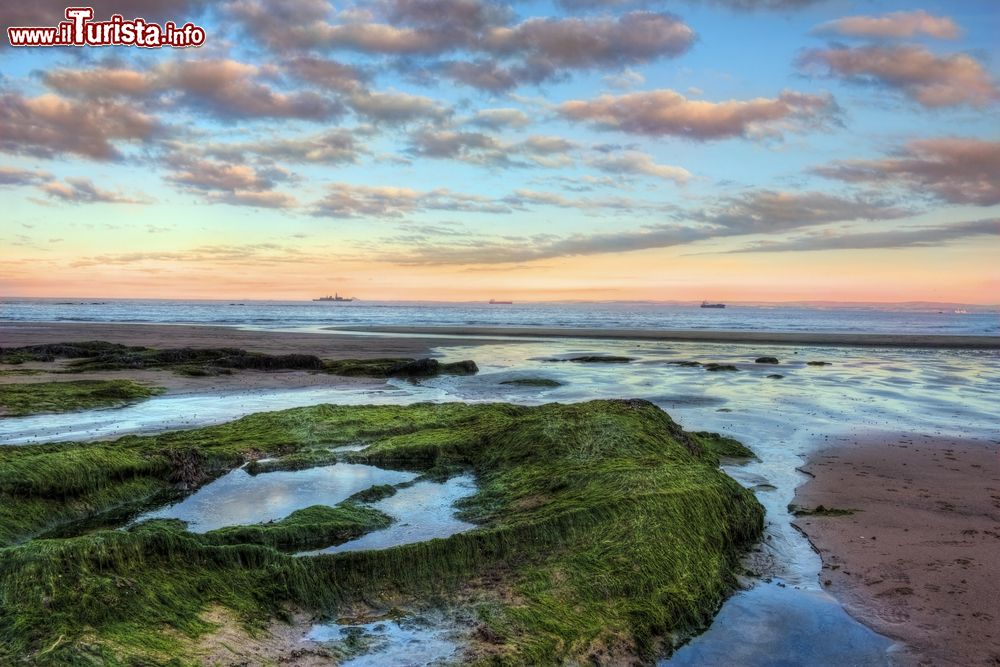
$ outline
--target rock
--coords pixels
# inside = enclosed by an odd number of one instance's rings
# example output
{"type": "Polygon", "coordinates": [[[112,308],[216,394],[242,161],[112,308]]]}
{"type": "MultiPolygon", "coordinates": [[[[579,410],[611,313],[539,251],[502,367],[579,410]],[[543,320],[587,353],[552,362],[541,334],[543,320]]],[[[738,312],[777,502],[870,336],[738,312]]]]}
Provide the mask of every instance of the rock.
{"type": "Polygon", "coordinates": [[[769,379],[783,379],[784,376],[780,374],[770,374],[766,376],[769,379]]]}
{"type": "Polygon", "coordinates": [[[567,361],[579,363],[628,363],[634,360],[630,357],[607,355],[584,355],[558,361],[567,361]]]}
{"type": "Polygon", "coordinates": [[[825,366],[832,365],[832,363],[831,362],[823,361],[810,361],[805,363],[807,363],[807,365],[814,366],[825,366]]]}
{"type": "Polygon", "coordinates": [[[478,373],[479,370],[477,364],[472,360],[463,360],[461,361],[444,364],[440,364],[439,369],[441,373],[456,375],[472,375],[478,373]]]}
{"type": "Polygon", "coordinates": [[[393,367],[388,374],[393,377],[407,377],[411,378],[422,377],[431,377],[438,374],[440,364],[436,359],[424,358],[411,361],[403,362],[393,367]]]}
{"type": "Polygon", "coordinates": [[[756,359],[754,363],[763,364],[780,364],[779,360],[775,357],[771,356],[763,356],[756,359]]]}
{"type": "Polygon", "coordinates": [[[705,370],[714,372],[717,371],[738,371],[738,368],[736,366],[729,364],[722,364],[712,362],[714,363],[708,363],[704,365],[705,370]]]}

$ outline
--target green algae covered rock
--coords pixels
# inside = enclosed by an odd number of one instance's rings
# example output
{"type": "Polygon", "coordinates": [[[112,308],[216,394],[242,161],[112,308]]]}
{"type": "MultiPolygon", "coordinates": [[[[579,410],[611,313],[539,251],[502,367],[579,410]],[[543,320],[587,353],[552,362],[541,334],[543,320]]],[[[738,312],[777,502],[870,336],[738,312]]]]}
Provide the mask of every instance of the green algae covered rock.
{"type": "Polygon", "coordinates": [[[197,664],[195,644],[215,627],[203,619],[209,609],[226,608],[253,633],[291,608],[331,616],[357,603],[442,600],[470,607],[479,625],[470,634],[463,659],[502,664],[579,664],[592,660],[649,663],[667,650],[663,637],[704,625],[734,587],[740,554],[761,536],[764,511],[753,495],[717,468],[718,456],[739,444],[716,434],[688,433],[652,404],[642,400],[604,400],[570,405],[432,404],[357,407],[324,405],[249,416],[227,424],[150,436],[128,436],[113,442],[0,447],[0,662],[48,665],[109,664],[197,664]],[[345,454],[351,461],[445,475],[473,472],[479,491],[462,505],[461,516],[479,528],[442,539],[379,550],[296,558],[286,550],[356,535],[385,524],[384,515],[349,501],[335,508],[311,507],[280,521],[195,534],[176,521],[152,521],[123,530],[95,530],[70,538],[36,539],[41,533],[155,497],[166,490],[191,489],[251,459],[365,442],[367,449],[345,454]]]}

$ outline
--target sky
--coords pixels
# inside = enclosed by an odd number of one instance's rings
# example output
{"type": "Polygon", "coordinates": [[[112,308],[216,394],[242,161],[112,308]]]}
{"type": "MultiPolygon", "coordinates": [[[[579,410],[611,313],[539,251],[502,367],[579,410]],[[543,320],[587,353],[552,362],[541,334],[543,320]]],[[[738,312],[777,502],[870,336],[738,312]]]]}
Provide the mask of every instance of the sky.
{"type": "MultiPolygon", "coordinates": [[[[200,48],[68,47],[0,48],[0,296],[306,299],[334,292],[363,299],[518,300],[930,301],[993,304],[1000,300],[1000,4],[992,0],[901,2],[869,0],[557,0],[552,2],[457,0],[296,1],[94,0],[95,14],[202,25],[207,39],[200,48]]],[[[63,19],[64,3],[3,1],[0,26],[53,26],[63,19]]]]}

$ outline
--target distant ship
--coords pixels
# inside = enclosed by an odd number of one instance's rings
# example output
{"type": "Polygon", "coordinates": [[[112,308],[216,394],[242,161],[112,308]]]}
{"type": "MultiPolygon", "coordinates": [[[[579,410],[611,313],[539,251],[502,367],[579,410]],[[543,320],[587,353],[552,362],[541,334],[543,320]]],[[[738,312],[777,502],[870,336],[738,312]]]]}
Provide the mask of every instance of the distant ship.
{"type": "Polygon", "coordinates": [[[490,299],[489,304],[494,305],[512,305],[513,303],[512,301],[506,300],[502,300],[490,299]]]}
{"type": "Polygon", "coordinates": [[[706,301],[703,301],[700,306],[702,308],[721,309],[725,309],[726,305],[722,303],[710,303],[706,301]]]}
{"type": "Polygon", "coordinates": [[[335,293],[335,295],[331,296],[330,295],[321,297],[313,300],[319,302],[350,302],[356,299],[353,297],[342,297],[338,294],[335,293]]]}

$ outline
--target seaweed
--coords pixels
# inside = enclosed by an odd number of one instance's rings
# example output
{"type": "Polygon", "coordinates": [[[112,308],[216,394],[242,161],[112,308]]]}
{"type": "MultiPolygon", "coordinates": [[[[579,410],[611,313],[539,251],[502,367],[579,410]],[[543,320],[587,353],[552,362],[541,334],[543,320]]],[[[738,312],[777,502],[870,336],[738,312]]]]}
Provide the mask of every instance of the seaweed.
{"type": "Polygon", "coordinates": [[[641,400],[605,400],[571,405],[441,404],[355,407],[324,405],[251,415],[228,424],[150,436],[127,436],[116,441],[0,448],[0,543],[0,627],[0,662],[22,661],[40,665],[197,663],[193,646],[214,627],[202,615],[213,607],[229,609],[252,633],[292,607],[327,616],[361,601],[450,596],[474,606],[481,626],[474,636],[489,638],[489,660],[498,665],[646,661],[669,649],[661,638],[705,624],[735,584],[741,553],[761,536],[764,511],[753,495],[717,468],[718,452],[734,448],[730,440],[714,434],[688,433],[652,404],[641,400]],[[31,539],[44,530],[84,520],[171,489],[187,492],[226,471],[260,456],[291,454],[357,442],[368,443],[366,450],[344,454],[348,459],[448,474],[471,470],[480,490],[463,504],[462,516],[480,527],[451,537],[382,550],[295,557],[284,551],[341,536],[378,525],[384,518],[350,500],[335,508],[309,507],[278,522],[193,534],[178,521],[150,521],[126,530],[98,530],[67,539],[31,539]]]}
{"type": "Polygon", "coordinates": [[[117,407],[133,402],[149,398],[163,392],[162,388],[149,386],[129,380],[115,379],[117,380],[86,380],[74,381],[0,384],[0,406],[8,416],[20,416],[43,413],[53,413],[105,407],[117,407]]]}
{"type": "Polygon", "coordinates": [[[100,341],[36,345],[13,348],[0,348],[0,363],[17,364],[28,362],[51,362],[63,357],[72,361],[61,371],[71,373],[143,369],[169,370],[188,377],[207,377],[230,373],[234,370],[254,370],[268,372],[294,370],[321,372],[347,376],[381,378],[395,377],[424,378],[442,374],[465,375],[479,372],[475,362],[470,360],[446,363],[433,359],[392,358],[370,359],[326,360],[314,355],[300,354],[273,355],[234,348],[186,348],[157,349],[138,346],[128,346],[100,341]]]}

